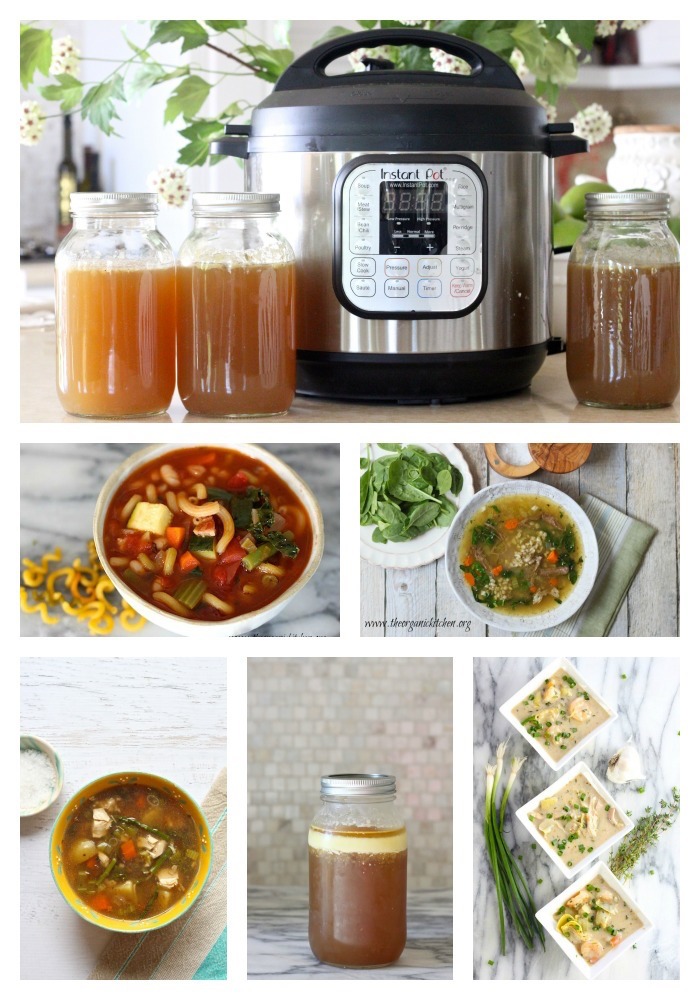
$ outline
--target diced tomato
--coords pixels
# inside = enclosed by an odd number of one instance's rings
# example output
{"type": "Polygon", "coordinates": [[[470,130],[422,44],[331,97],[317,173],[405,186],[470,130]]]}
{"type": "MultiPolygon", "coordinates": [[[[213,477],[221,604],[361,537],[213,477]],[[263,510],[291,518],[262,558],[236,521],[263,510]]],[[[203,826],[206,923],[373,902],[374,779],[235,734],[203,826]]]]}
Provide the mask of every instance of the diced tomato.
{"type": "Polygon", "coordinates": [[[246,550],[234,539],[218,559],[219,564],[223,565],[242,560],[247,554],[246,550]]]}
{"type": "Polygon", "coordinates": [[[241,565],[241,561],[239,559],[236,563],[231,562],[225,565],[218,565],[212,572],[211,578],[213,583],[221,590],[228,588],[233,581],[241,565]]]}
{"type": "Polygon", "coordinates": [[[155,578],[163,590],[168,590],[172,589],[176,582],[174,576],[166,576],[160,575],[155,578]]]}
{"type": "Polygon", "coordinates": [[[217,457],[216,452],[210,452],[197,459],[197,463],[206,466],[211,465],[215,462],[217,457]]]}
{"type": "Polygon", "coordinates": [[[243,491],[250,485],[247,477],[243,473],[239,472],[231,476],[227,484],[227,489],[234,491],[243,491]]]}
{"type": "Polygon", "coordinates": [[[120,550],[126,554],[134,557],[141,553],[151,552],[154,546],[153,540],[145,539],[142,533],[130,533],[122,536],[120,550]]]}

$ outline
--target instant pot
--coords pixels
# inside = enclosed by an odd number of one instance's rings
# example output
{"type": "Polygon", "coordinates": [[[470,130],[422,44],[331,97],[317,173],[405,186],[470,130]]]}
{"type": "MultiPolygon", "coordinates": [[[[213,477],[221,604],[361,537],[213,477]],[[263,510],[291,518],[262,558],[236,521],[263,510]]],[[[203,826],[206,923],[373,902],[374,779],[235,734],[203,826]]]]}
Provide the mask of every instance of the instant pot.
{"type": "Polygon", "coordinates": [[[356,32],[319,45],[292,63],[253,113],[250,126],[227,125],[225,137],[212,143],[212,152],[244,158],[247,190],[281,193],[281,226],[297,256],[298,390],[304,394],[335,398],[395,402],[451,402],[504,394],[526,387],[545,359],[549,337],[552,158],[587,150],[570,123],[551,124],[508,63],[474,42],[442,33],[410,28],[356,32]],[[326,74],[330,63],[360,48],[385,45],[435,47],[470,63],[471,75],[392,70],[391,63],[377,59],[371,72],[326,74]]]}

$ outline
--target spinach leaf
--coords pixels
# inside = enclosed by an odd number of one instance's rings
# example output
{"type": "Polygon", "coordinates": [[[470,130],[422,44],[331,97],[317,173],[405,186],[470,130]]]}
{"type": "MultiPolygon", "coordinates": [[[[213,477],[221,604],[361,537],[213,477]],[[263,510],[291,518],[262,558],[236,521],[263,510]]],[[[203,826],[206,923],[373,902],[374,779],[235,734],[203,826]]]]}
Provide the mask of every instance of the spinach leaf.
{"type": "Polygon", "coordinates": [[[495,529],[487,523],[473,528],[472,533],[472,544],[475,545],[485,544],[491,546],[495,544],[498,539],[498,535],[495,529]]]}

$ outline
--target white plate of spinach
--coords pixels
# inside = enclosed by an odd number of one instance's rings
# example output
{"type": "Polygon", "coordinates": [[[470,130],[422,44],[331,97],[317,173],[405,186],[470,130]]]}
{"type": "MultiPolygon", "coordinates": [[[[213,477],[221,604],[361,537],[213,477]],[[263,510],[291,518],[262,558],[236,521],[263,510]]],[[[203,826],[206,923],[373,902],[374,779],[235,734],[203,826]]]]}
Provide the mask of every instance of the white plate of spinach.
{"type": "Polygon", "coordinates": [[[393,444],[362,444],[360,456],[360,513],[361,557],[372,563],[387,568],[411,568],[428,564],[444,555],[447,533],[456,513],[474,494],[472,477],[464,457],[454,444],[393,444]]]}

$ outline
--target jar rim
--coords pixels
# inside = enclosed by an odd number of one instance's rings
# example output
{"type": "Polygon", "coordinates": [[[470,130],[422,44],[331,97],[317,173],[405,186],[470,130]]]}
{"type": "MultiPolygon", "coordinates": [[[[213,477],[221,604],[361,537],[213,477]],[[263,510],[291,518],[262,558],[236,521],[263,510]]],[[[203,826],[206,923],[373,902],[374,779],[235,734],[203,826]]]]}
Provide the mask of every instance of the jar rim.
{"type": "Polygon", "coordinates": [[[585,213],[587,219],[600,218],[667,218],[670,211],[670,197],[668,193],[662,192],[638,191],[626,191],[624,192],[604,192],[586,193],[585,198],[585,213]]]}
{"type": "Polygon", "coordinates": [[[280,212],[280,193],[253,192],[195,192],[192,196],[192,212],[195,217],[232,217],[271,216],[280,212]]]}
{"type": "Polygon", "coordinates": [[[356,796],[371,797],[391,796],[396,794],[396,777],[391,775],[376,773],[343,773],[326,775],[321,778],[321,795],[327,798],[341,797],[343,798],[356,796]]]}
{"type": "Polygon", "coordinates": [[[157,194],[149,192],[81,192],[70,194],[70,210],[73,217],[91,216],[102,217],[157,216],[158,212],[157,194]]]}

